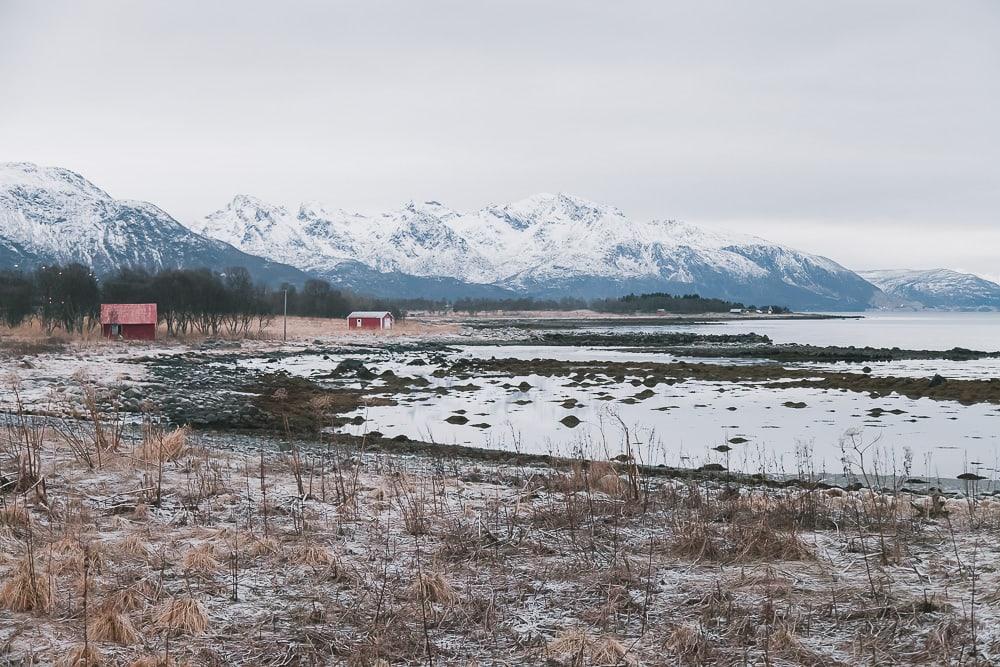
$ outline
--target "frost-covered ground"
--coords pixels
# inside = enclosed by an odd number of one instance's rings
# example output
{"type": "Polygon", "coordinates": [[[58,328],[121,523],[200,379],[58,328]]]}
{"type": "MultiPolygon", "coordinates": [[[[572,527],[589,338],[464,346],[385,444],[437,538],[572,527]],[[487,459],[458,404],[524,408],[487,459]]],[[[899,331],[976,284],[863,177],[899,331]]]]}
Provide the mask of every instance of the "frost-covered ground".
{"type": "Polygon", "coordinates": [[[996,529],[1000,528],[1000,503],[829,490],[767,489],[643,477],[625,462],[555,467],[517,466],[383,454],[337,444],[283,443],[268,438],[195,437],[151,431],[145,441],[97,450],[91,442],[76,451],[52,432],[7,431],[2,450],[5,490],[0,508],[0,636],[4,664],[46,664],[83,653],[86,639],[92,664],[816,664],[991,664],[1000,654],[996,529]],[[13,462],[19,454],[35,462],[17,473],[13,462]]]}
{"type": "MultiPolygon", "coordinates": [[[[633,466],[628,454],[603,463],[563,460],[517,464],[448,454],[443,447],[409,455],[341,434],[303,440],[271,433],[193,433],[151,423],[157,408],[120,418],[105,413],[99,429],[84,421],[21,418],[11,388],[0,393],[10,415],[0,426],[0,664],[166,665],[475,664],[635,665],[710,664],[837,665],[996,664],[1000,657],[1000,501],[976,494],[989,484],[971,479],[960,496],[726,483],[725,475],[670,478],[633,466]]],[[[154,380],[142,358],[197,352],[200,368],[215,369],[212,357],[238,351],[259,357],[240,364],[298,372],[305,356],[281,356],[274,341],[197,345],[72,345],[46,353],[8,356],[3,362],[27,408],[59,407],[56,414],[86,413],[87,391],[132,390],[141,398],[154,380]]],[[[875,463],[862,448],[849,456],[848,469],[860,481],[872,481],[875,463]]],[[[385,358],[399,373],[431,372],[385,358]]],[[[298,340],[285,349],[306,352],[311,342],[298,340]]]]}

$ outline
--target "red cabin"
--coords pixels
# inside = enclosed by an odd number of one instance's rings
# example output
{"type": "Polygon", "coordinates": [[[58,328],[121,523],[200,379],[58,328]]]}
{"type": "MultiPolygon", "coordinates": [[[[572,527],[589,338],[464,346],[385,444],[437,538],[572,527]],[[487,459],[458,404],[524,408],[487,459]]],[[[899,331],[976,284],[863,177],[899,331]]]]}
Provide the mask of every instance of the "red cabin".
{"type": "Polygon", "coordinates": [[[154,302],[150,304],[102,304],[100,314],[103,336],[110,339],[141,340],[154,340],[156,335],[157,313],[157,306],[154,302]]]}
{"type": "Polygon", "coordinates": [[[394,316],[388,311],[356,311],[348,315],[348,321],[349,329],[373,329],[378,330],[391,329],[394,322],[394,316]]]}

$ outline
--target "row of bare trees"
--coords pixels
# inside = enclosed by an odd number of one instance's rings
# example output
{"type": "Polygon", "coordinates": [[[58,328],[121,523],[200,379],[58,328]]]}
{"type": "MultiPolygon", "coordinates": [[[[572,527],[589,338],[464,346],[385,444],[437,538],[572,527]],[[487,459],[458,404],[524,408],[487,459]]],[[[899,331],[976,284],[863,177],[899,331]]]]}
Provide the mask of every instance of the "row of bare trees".
{"type": "Polygon", "coordinates": [[[80,333],[97,327],[100,303],[156,303],[160,321],[165,323],[171,335],[191,333],[245,335],[255,327],[263,328],[273,317],[271,296],[265,287],[254,283],[248,271],[242,267],[232,267],[220,273],[205,269],[171,269],[153,272],[142,269],[124,269],[101,280],[87,267],[77,263],[42,267],[32,272],[0,271],[0,323],[12,328],[36,318],[49,334],[60,328],[69,333],[80,333]]]}

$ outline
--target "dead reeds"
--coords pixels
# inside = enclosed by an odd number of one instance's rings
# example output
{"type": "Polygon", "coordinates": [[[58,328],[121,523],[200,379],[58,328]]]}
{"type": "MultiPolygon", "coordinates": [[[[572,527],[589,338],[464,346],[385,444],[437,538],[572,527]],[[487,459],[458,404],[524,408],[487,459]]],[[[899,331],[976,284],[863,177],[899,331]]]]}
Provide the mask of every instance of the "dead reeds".
{"type": "Polygon", "coordinates": [[[154,616],[154,626],[170,634],[181,634],[196,635],[204,633],[208,629],[209,623],[208,614],[201,602],[190,597],[173,598],[162,604],[154,616]]]}
{"type": "Polygon", "coordinates": [[[0,606],[15,612],[24,612],[45,613],[51,610],[54,601],[51,581],[40,572],[36,571],[35,564],[32,559],[25,559],[16,570],[13,575],[8,577],[0,588],[0,606]]]}
{"type": "Polygon", "coordinates": [[[88,635],[91,640],[109,642],[124,646],[134,645],[139,640],[139,634],[129,618],[123,613],[118,613],[108,610],[98,614],[92,621],[88,629],[88,635]]]}
{"type": "Polygon", "coordinates": [[[176,461],[185,455],[188,449],[188,437],[190,430],[186,425],[175,429],[167,434],[158,429],[148,429],[141,447],[138,452],[138,456],[143,460],[157,462],[172,462],[176,461]]]}

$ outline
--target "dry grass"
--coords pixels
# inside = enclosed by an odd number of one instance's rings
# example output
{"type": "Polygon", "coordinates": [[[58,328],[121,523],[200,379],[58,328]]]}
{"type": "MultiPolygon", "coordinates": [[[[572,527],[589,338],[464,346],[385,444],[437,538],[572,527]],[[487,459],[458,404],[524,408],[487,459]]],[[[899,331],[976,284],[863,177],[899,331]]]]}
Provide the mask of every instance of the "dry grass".
{"type": "Polygon", "coordinates": [[[61,667],[104,667],[108,664],[103,654],[92,644],[80,645],[73,647],[63,659],[58,662],[61,667]]]}
{"type": "Polygon", "coordinates": [[[113,551],[117,554],[136,559],[143,562],[148,561],[155,553],[146,536],[139,534],[129,534],[120,540],[113,551]]]}
{"type": "Polygon", "coordinates": [[[415,580],[411,587],[411,594],[414,599],[447,605],[454,604],[459,597],[445,577],[439,573],[425,573],[415,580]]]}
{"type": "Polygon", "coordinates": [[[564,664],[579,665],[637,665],[636,660],[619,640],[607,635],[595,638],[577,627],[563,632],[546,645],[546,652],[550,658],[564,664]]]}
{"type": "Polygon", "coordinates": [[[89,636],[91,640],[110,642],[124,646],[134,645],[139,639],[139,634],[129,618],[124,614],[111,611],[104,611],[93,619],[89,628],[89,636]]]}
{"type": "Polygon", "coordinates": [[[148,461],[154,461],[171,462],[176,461],[186,454],[188,450],[188,436],[191,430],[185,426],[164,434],[157,431],[150,433],[144,441],[138,453],[139,457],[148,461]]]}
{"type": "Polygon", "coordinates": [[[289,551],[289,561],[294,564],[315,567],[329,567],[334,566],[338,563],[335,555],[331,552],[329,548],[319,545],[306,545],[292,547],[289,551]]]}
{"type": "Polygon", "coordinates": [[[200,546],[191,548],[185,551],[182,557],[181,562],[184,569],[191,572],[210,574],[217,572],[221,569],[221,565],[214,555],[211,547],[200,546]]]}
{"type": "Polygon", "coordinates": [[[39,572],[35,571],[33,564],[26,561],[20,564],[13,575],[8,577],[0,588],[0,606],[14,612],[23,612],[46,613],[52,609],[54,601],[51,583],[48,578],[39,572]]]}
{"type": "Polygon", "coordinates": [[[669,634],[665,643],[665,647],[670,650],[677,660],[683,664],[708,664],[712,660],[714,652],[710,641],[700,629],[686,625],[680,625],[673,629],[669,634]]]}
{"type": "Polygon", "coordinates": [[[30,515],[26,508],[20,505],[5,505],[0,508],[0,526],[8,527],[16,531],[20,532],[27,529],[30,525],[31,519],[30,515]]]}
{"type": "Polygon", "coordinates": [[[173,659],[163,655],[151,655],[147,656],[143,656],[129,663],[128,667],[175,667],[176,663],[173,659]]]}
{"type": "Polygon", "coordinates": [[[185,598],[174,598],[162,604],[155,615],[154,624],[156,628],[174,634],[181,634],[198,635],[204,633],[209,628],[209,620],[207,612],[201,602],[193,598],[187,597],[185,598]]]}

